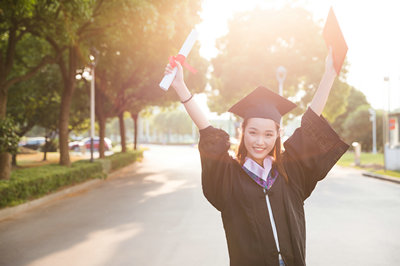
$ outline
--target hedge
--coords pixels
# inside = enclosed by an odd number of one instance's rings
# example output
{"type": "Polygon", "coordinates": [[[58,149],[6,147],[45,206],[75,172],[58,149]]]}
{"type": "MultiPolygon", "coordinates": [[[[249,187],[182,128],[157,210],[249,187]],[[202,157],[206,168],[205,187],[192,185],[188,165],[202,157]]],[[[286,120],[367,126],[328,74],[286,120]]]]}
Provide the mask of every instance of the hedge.
{"type": "Polygon", "coordinates": [[[107,157],[106,160],[112,161],[111,162],[111,170],[115,170],[125,166],[131,163],[132,162],[137,160],[143,156],[143,151],[141,150],[137,151],[129,151],[125,153],[117,153],[107,157]]]}
{"type": "Polygon", "coordinates": [[[0,208],[8,206],[13,206],[58,190],[63,187],[73,185],[90,179],[99,178],[106,178],[109,171],[117,169],[127,165],[137,160],[144,153],[141,151],[133,151],[135,152],[120,153],[112,155],[100,160],[96,160],[92,163],[86,160],[76,162],[72,163],[70,167],[62,166],[56,164],[24,169],[19,169],[12,172],[9,180],[0,180],[0,208]],[[112,167],[105,167],[109,165],[112,167]]]}

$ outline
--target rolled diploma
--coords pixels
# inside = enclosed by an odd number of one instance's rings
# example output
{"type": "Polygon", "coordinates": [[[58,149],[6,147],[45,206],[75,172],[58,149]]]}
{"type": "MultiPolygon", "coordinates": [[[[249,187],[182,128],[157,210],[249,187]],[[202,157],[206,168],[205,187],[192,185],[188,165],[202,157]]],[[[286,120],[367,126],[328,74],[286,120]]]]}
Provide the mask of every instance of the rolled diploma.
{"type": "MultiPolygon", "coordinates": [[[[193,29],[185,41],[179,52],[179,54],[183,55],[186,58],[191,50],[194,44],[197,39],[198,35],[197,30],[193,29]]],[[[165,75],[159,85],[161,89],[167,91],[172,83],[174,79],[177,72],[177,67],[175,67],[172,72],[172,73],[165,75]]]]}

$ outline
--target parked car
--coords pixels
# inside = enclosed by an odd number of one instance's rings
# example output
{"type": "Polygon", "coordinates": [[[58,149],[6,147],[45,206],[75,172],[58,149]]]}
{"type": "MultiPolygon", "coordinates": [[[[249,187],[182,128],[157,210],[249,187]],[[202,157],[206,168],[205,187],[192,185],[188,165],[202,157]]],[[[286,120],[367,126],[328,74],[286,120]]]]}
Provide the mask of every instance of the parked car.
{"type": "Polygon", "coordinates": [[[72,150],[79,151],[80,149],[80,147],[81,141],[72,141],[71,143],[70,141],[68,145],[70,150],[72,150]]]}
{"type": "MultiPolygon", "coordinates": [[[[69,149],[71,150],[80,151],[83,149],[90,150],[91,142],[91,141],[90,137],[86,137],[88,138],[85,138],[80,141],[74,141],[69,143],[69,149]]],[[[112,143],[110,139],[108,138],[104,138],[104,141],[105,151],[108,151],[112,149],[112,143]]],[[[100,138],[96,136],[93,140],[94,149],[97,150],[99,149],[99,140],[100,138]]]]}
{"type": "Polygon", "coordinates": [[[29,137],[31,138],[27,138],[26,141],[23,141],[19,143],[19,146],[23,146],[23,147],[35,150],[37,150],[45,144],[45,138],[43,137],[29,137]]]}

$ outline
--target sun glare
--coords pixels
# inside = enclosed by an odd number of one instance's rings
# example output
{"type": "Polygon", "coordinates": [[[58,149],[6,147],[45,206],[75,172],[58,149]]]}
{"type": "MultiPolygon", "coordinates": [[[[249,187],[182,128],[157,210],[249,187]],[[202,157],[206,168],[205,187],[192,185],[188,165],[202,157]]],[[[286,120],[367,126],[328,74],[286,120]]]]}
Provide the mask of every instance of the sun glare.
{"type": "Polygon", "coordinates": [[[362,2],[354,0],[300,0],[296,1],[260,0],[233,1],[225,0],[214,1],[210,0],[204,0],[201,14],[202,22],[197,26],[201,47],[200,54],[209,60],[219,54],[215,44],[216,39],[228,33],[228,21],[233,17],[235,13],[260,8],[278,8],[288,4],[304,7],[311,12],[315,21],[323,25],[327,16],[330,7],[333,7],[349,49],[346,58],[349,64],[349,71],[347,75],[347,81],[365,94],[372,105],[376,108],[384,108],[387,104],[387,97],[383,99],[386,92],[383,77],[390,76],[390,85],[392,98],[391,107],[400,107],[400,66],[398,58],[400,58],[400,35],[396,34],[398,25],[400,25],[400,17],[397,13],[400,8],[400,2],[391,0],[381,0],[378,8],[375,2],[362,2]]]}

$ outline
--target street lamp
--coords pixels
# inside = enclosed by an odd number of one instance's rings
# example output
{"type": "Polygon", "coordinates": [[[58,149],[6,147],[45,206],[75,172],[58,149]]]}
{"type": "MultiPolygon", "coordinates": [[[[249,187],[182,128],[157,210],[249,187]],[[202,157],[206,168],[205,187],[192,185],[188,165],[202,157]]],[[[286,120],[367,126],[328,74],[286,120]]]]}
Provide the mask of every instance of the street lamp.
{"type": "MultiPolygon", "coordinates": [[[[282,96],[283,96],[283,84],[285,80],[287,72],[286,68],[283,66],[279,66],[277,69],[276,73],[276,77],[278,81],[279,85],[279,95],[282,96]]],[[[282,120],[281,118],[280,128],[282,128],[282,120]]]]}
{"type": "Polygon", "coordinates": [[[276,75],[279,85],[279,95],[282,96],[283,96],[283,83],[286,77],[287,71],[285,67],[283,66],[279,66],[277,69],[276,75]]]}
{"type": "Polygon", "coordinates": [[[94,144],[94,131],[95,125],[94,127],[95,121],[95,69],[98,57],[98,52],[97,50],[93,48],[92,53],[89,57],[89,58],[91,62],[91,79],[90,100],[90,150],[91,154],[90,161],[93,162],[94,144]]]}

